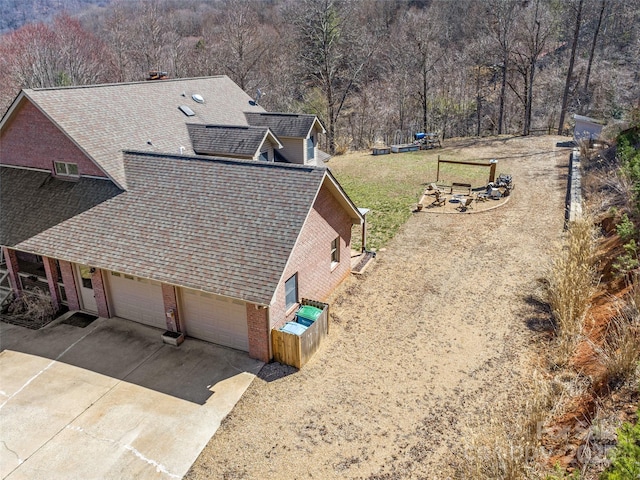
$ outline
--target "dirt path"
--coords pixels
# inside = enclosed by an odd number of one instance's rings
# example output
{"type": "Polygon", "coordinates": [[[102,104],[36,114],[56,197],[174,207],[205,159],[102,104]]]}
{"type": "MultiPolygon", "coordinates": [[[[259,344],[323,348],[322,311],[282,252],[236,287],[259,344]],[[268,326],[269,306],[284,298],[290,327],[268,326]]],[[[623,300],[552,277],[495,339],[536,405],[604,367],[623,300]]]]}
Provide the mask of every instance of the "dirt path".
{"type": "Polygon", "coordinates": [[[362,277],[352,277],[339,288],[332,300],[332,330],[327,342],[303,370],[272,381],[255,380],[185,478],[194,479],[346,478],[350,479],[443,478],[454,475],[449,461],[462,451],[465,424],[481,416],[489,406],[506,402],[516,409],[524,400],[519,385],[529,377],[530,334],[525,322],[532,309],[525,300],[542,274],[562,231],[568,148],[556,148],[557,136],[487,141],[473,150],[476,157],[500,157],[500,171],[512,174],[516,188],[508,204],[497,210],[475,214],[445,215],[417,212],[362,277]]]}

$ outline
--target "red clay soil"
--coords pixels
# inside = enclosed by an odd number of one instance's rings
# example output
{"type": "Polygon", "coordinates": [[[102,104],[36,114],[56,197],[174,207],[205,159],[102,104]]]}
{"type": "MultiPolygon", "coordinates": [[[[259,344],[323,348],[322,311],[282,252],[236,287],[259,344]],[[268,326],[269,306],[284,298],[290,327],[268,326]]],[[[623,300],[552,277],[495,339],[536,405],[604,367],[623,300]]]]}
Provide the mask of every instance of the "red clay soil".
{"type": "Polygon", "coordinates": [[[563,405],[562,412],[547,428],[541,444],[551,453],[548,458],[548,467],[559,466],[571,472],[581,465],[580,455],[584,448],[585,442],[589,441],[589,428],[596,414],[602,416],[604,410],[618,417],[619,421],[634,421],[639,395],[636,389],[625,389],[613,392],[606,381],[605,369],[597,349],[602,345],[610,321],[615,317],[620,300],[630,291],[629,282],[625,279],[615,278],[611,272],[611,263],[622,251],[622,242],[616,234],[601,240],[599,254],[603,276],[598,291],[594,294],[591,307],[587,313],[584,333],[585,339],[578,347],[569,365],[586,378],[592,379],[592,383],[585,392],[570,399],[563,405]]]}

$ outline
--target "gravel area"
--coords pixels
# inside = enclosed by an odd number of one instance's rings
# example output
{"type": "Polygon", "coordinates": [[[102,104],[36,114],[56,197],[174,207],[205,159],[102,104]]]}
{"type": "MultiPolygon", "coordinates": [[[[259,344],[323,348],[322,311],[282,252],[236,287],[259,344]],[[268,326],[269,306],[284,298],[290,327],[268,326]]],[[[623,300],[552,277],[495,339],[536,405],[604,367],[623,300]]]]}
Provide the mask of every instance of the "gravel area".
{"type": "Polygon", "coordinates": [[[454,478],[454,460],[464,454],[466,427],[492,411],[497,421],[520,408],[526,400],[523,387],[530,377],[535,348],[528,325],[537,314],[532,296],[562,235],[569,149],[555,146],[566,137],[544,137],[460,141],[460,149],[472,149],[476,158],[499,158],[499,172],[513,174],[515,188],[508,203],[494,210],[461,215],[416,212],[362,275],[345,280],[331,299],[331,335],[309,363],[300,371],[275,364],[266,365],[187,474],[187,479],[332,479],[454,478]]]}

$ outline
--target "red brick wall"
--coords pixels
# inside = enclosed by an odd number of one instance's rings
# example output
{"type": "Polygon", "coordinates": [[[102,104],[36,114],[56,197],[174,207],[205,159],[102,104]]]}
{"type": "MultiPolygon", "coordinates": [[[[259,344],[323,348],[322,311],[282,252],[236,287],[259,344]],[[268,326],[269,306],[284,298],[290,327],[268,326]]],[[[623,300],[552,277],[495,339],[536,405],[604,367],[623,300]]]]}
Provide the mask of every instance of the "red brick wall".
{"type": "Polygon", "coordinates": [[[22,289],[22,285],[19,278],[18,274],[19,270],[17,254],[15,250],[6,247],[2,247],[4,250],[4,256],[8,271],[9,275],[9,282],[15,296],[19,297],[22,289]]]}
{"type": "Polygon", "coordinates": [[[170,318],[166,317],[167,330],[175,332],[184,332],[179,316],[176,293],[174,285],[162,284],[162,293],[165,313],[172,309],[174,312],[174,318],[172,321],[170,318]]]}
{"type": "Polygon", "coordinates": [[[80,308],[77,289],[76,288],[75,280],[73,272],[73,267],[71,263],[66,261],[60,260],[59,263],[64,286],[67,299],[67,303],[70,310],[79,310],[80,308]]]}
{"type": "Polygon", "coordinates": [[[0,163],[11,165],[53,170],[54,161],[77,163],[80,175],[106,176],[90,159],[86,157],[66,135],[46,117],[29,101],[24,99],[14,112],[14,116],[4,128],[0,138],[0,163]]]}
{"type": "Polygon", "coordinates": [[[61,300],[59,297],[57,282],[58,284],[58,273],[55,262],[55,259],[47,257],[42,257],[43,262],[51,297],[53,307],[58,311],[61,305],[61,300]]]}
{"type": "Polygon", "coordinates": [[[298,299],[307,298],[324,301],[331,293],[350,273],[351,218],[330,192],[326,188],[322,188],[298,240],[291,257],[282,280],[277,289],[275,300],[270,309],[271,316],[270,320],[272,328],[277,328],[293,318],[294,309],[290,312],[285,312],[285,281],[297,272],[298,276],[298,299]],[[331,267],[331,241],[340,235],[340,262],[332,271],[331,267]]]}
{"type": "Polygon", "coordinates": [[[269,309],[265,308],[256,308],[256,305],[248,303],[246,305],[249,345],[249,356],[256,359],[266,362],[270,360],[271,356],[270,349],[270,343],[271,339],[268,316],[269,309]]]}
{"type": "Polygon", "coordinates": [[[109,311],[107,298],[104,279],[103,280],[102,270],[96,268],[92,275],[91,280],[98,311],[98,316],[105,318],[110,318],[111,316],[109,311]]]}

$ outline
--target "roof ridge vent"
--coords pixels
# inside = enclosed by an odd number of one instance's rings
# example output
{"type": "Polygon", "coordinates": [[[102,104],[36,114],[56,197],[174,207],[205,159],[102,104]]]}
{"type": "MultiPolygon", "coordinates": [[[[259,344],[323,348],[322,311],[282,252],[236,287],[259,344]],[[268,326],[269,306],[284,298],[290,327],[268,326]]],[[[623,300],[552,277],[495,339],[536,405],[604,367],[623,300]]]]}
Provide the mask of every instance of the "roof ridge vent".
{"type": "Polygon", "coordinates": [[[193,93],[195,94],[192,94],[192,99],[197,103],[204,103],[204,99],[203,96],[197,93],[193,93]]]}

